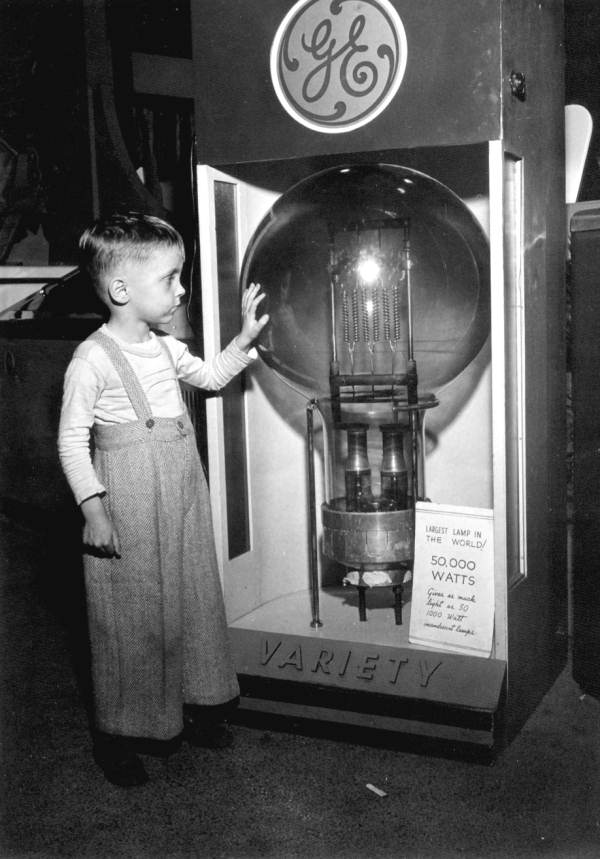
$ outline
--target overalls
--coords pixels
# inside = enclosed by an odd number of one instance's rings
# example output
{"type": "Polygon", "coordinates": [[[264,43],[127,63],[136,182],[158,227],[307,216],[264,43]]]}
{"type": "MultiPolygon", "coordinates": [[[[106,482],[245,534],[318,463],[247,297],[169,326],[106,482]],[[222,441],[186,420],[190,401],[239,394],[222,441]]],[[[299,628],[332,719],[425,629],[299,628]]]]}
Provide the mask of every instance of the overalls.
{"type": "MultiPolygon", "coordinates": [[[[229,647],[223,598],[218,572],[207,484],[196,446],[194,430],[181,396],[182,414],[176,418],[153,417],[138,378],[117,344],[101,331],[91,335],[108,354],[121,379],[138,419],[134,422],[94,427],[94,467],[107,492],[102,501],[120,537],[121,558],[85,556],[85,573],[92,657],[92,670],[97,727],[106,733],[161,739],[170,739],[182,731],[182,704],[217,705],[237,697],[239,689],[229,647]]],[[[171,359],[168,347],[159,340],[171,359]]]]}

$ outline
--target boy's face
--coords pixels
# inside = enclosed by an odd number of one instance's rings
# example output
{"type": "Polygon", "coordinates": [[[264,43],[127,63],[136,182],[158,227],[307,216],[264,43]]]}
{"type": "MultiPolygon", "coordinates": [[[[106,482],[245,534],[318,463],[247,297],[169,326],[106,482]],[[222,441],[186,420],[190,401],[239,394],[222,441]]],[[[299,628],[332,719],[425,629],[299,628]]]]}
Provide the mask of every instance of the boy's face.
{"type": "Polygon", "coordinates": [[[184,259],[178,248],[174,247],[158,248],[152,251],[145,261],[127,261],[122,271],[122,278],[127,290],[127,305],[129,313],[133,313],[138,320],[146,323],[150,326],[167,323],[171,321],[185,291],[180,282],[184,259]]]}

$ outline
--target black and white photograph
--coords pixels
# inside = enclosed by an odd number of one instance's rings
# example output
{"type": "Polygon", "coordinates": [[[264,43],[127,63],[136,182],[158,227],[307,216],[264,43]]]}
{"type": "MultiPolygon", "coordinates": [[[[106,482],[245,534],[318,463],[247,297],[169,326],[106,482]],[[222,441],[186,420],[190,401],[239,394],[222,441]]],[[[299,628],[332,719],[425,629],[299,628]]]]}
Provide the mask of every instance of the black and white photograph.
{"type": "Polygon", "coordinates": [[[600,0],[0,0],[0,857],[20,859],[593,859],[600,856],[600,314],[600,0]]]}

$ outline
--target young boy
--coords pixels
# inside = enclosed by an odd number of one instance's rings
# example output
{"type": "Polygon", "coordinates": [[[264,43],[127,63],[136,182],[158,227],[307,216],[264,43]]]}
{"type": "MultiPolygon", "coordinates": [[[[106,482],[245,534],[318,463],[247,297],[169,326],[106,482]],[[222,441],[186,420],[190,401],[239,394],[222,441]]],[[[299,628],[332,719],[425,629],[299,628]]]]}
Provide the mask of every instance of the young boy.
{"type": "Polygon", "coordinates": [[[173,226],[154,216],[127,214],[101,219],[83,234],[80,243],[83,263],[109,313],[109,320],[77,347],[66,373],[58,443],[62,467],[83,515],[84,563],[91,647],[95,718],[94,757],[109,781],[122,787],[142,784],[149,778],[136,750],[169,753],[182,736],[195,745],[223,747],[232,741],[223,716],[237,703],[239,689],[229,650],[224,607],[217,567],[207,485],[197,451],[193,427],[182,399],[178,379],[208,390],[219,390],[254,359],[250,346],[269,319],[255,317],[262,296],[254,283],[242,295],[242,331],[219,355],[207,361],[191,355],[184,343],[153,329],[170,322],[184,294],[180,279],[184,258],[183,240],[173,226]]]}

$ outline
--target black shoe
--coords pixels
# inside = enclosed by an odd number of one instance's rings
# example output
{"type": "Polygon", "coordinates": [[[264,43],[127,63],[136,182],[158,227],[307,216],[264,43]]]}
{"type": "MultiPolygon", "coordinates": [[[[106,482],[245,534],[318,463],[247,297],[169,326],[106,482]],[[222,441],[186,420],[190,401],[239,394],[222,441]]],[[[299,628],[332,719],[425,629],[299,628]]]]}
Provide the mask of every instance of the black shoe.
{"type": "Polygon", "coordinates": [[[103,772],[106,779],[113,784],[122,787],[131,787],[140,786],[148,782],[149,777],[142,762],[138,756],[130,753],[127,757],[111,761],[98,762],[103,772]]]}
{"type": "Polygon", "coordinates": [[[182,736],[181,734],[171,739],[165,740],[146,738],[136,738],[132,740],[131,749],[140,754],[160,758],[167,758],[179,751],[182,741],[182,736]]]}
{"type": "Polygon", "coordinates": [[[94,744],[94,759],[103,772],[106,779],[113,784],[122,787],[130,787],[139,786],[146,783],[149,779],[148,775],[140,758],[133,752],[128,738],[101,733],[97,737],[94,744]]]}
{"type": "Polygon", "coordinates": [[[195,747],[215,749],[221,749],[230,748],[234,743],[234,734],[225,722],[212,725],[199,725],[191,721],[186,720],[183,735],[184,739],[191,745],[195,747]]]}

